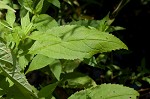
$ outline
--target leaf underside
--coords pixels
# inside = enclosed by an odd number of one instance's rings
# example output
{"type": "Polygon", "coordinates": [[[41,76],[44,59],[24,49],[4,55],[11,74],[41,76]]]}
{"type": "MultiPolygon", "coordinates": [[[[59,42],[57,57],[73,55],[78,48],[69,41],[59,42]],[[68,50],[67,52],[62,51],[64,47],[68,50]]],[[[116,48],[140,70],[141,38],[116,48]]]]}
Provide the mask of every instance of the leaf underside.
{"type": "Polygon", "coordinates": [[[11,53],[10,49],[6,47],[6,45],[2,42],[0,42],[0,57],[1,55],[0,62],[0,68],[7,77],[12,81],[13,81],[13,82],[22,92],[22,94],[23,92],[25,96],[30,97],[31,97],[31,95],[35,97],[37,96],[33,93],[32,87],[28,82],[24,74],[22,72],[21,74],[21,69],[19,67],[17,62],[15,62],[15,60],[13,59],[15,59],[11,53]]]}

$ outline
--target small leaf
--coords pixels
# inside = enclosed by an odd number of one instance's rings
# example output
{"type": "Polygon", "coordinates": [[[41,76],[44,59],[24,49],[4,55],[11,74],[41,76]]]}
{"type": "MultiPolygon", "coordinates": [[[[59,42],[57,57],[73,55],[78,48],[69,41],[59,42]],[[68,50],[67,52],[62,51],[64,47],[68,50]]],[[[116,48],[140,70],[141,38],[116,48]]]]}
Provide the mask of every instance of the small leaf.
{"type": "Polygon", "coordinates": [[[81,61],[82,60],[61,60],[62,66],[62,72],[65,73],[69,73],[74,71],[74,69],[76,69],[79,65],[81,61]]]}
{"type": "Polygon", "coordinates": [[[40,90],[38,94],[39,98],[46,98],[51,99],[52,94],[58,84],[58,82],[55,82],[57,83],[50,84],[44,87],[40,90]]]}
{"type": "Polygon", "coordinates": [[[60,8],[60,4],[59,0],[46,0],[51,3],[55,6],[59,8],[60,8]]]}
{"type": "Polygon", "coordinates": [[[63,77],[63,79],[60,84],[60,86],[64,87],[65,88],[81,88],[79,89],[84,88],[88,88],[94,86],[96,86],[96,84],[94,80],[88,76],[84,74],[77,72],[70,72],[72,73],[68,73],[61,76],[62,79],[63,77]]]}
{"type": "Polygon", "coordinates": [[[25,57],[26,56],[20,56],[19,59],[19,64],[22,69],[23,69],[27,66],[29,62],[28,61],[25,57]]]}
{"type": "Polygon", "coordinates": [[[46,33],[38,31],[32,33],[32,34],[29,38],[36,40],[32,47],[28,50],[30,50],[29,53],[34,54],[41,54],[52,58],[59,59],[78,59],[89,58],[98,53],[109,52],[113,50],[126,49],[128,49],[126,45],[119,39],[111,34],[105,33],[106,32],[101,32],[94,28],[87,28],[83,26],[70,25],[66,25],[64,26],[60,26],[49,29],[46,33]]]}
{"type": "Polygon", "coordinates": [[[135,90],[132,88],[126,87],[121,85],[115,84],[103,84],[101,85],[97,85],[96,87],[88,88],[88,89],[77,92],[69,97],[68,99],[137,99],[137,98],[139,95],[139,93],[135,90]]]}
{"type": "Polygon", "coordinates": [[[27,13],[26,14],[26,15],[21,17],[21,26],[24,31],[25,31],[26,27],[30,24],[29,12],[27,13]]]}
{"type": "Polygon", "coordinates": [[[35,12],[37,14],[39,14],[42,10],[44,0],[40,0],[38,4],[36,5],[34,13],[35,12]]]}
{"type": "Polygon", "coordinates": [[[54,61],[50,64],[49,65],[52,72],[58,81],[60,80],[60,75],[62,71],[62,67],[60,61],[61,60],[56,60],[54,61]]]}
{"type": "Polygon", "coordinates": [[[48,65],[49,64],[51,64],[55,59],[47,57],[48,56],[40,55],[41,54],[35,56],[30,64],[28,69],[26,73],[28,73],[28,72],[42,68],[48,65]]]}
{"type": "Polygon", "coordinates": [[[16,17],[14,12],[10,10],[7,10],[6,19],[7,22],[12,28],[15,21],[16,17]]]}

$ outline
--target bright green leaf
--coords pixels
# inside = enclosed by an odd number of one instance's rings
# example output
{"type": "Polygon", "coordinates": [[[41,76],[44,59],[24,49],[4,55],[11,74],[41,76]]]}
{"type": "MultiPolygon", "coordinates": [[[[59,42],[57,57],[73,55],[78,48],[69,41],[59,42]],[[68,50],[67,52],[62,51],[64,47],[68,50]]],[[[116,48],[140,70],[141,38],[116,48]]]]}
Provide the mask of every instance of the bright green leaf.
{"type": "Polygon", "coordinates": [[[121,85],[115,84],[101,84],[103,85],[99,85],[95,87],[94,87],[84,90],[77,92],[76,93],[71,95],[68,99],[137,99],[137,98],[139,95],[139,93],[135,90],[132,88],[126,87],[121,85]]]}
{"type": "Polygon", "coordinates": [[[26,14],[26,15],[21,17],[21,26],[24,31],[25,31],[26,27],[30,24],[29,12],[27,13],[26,14]]]}
{"type": "Polygon", "coordinates": [[[6,19],[7,22],[12,28],[15,21],[16,17],[14,12],[10,10],[7,10],[6,19]]]}
{"type": "Polygon", "coordinates": [[[36,40],[36,41],[30,49],[29,53],[34,54],[41,54],[52,58],[61,59],[78,59],[89,58],[98,53],[109,52],[113,50],[126,49],[128,49],[126,45],[119,39],[111,34],[103,32],[98,31],[97,29],[92,28],[87,28],[82,26],[70,25],[66,25],[64,26],[55,27],[51,29],[49,29],[46,33],[38,32],[40,31],[33,32],[33,33],[29,38],[36,40]]]}
{"type": "Polygon", "coordinates": [[[28,70],[26,71],[28,72],[42,68],[52,63],[55,59],[47,57],[47,56],[42,55],[38,54],[40,55],[36,55],[33,59],[29,66],[28,70]]]}
{"type": "Polygon", "coordinates": [[[20,56],[19,59],[19,64],[22,69],[23,69],[27,66],[29,62],[28,61],[25,57],[26,56],[20,56]]]}

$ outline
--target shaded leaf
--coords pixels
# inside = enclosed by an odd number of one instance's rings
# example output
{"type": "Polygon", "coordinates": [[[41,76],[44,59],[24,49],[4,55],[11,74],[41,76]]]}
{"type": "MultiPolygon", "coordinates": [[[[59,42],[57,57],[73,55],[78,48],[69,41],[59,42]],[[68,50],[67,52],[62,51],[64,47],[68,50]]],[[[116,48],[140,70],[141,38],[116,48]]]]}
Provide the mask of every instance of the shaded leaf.
{"type": "Polygon", "coordinates": [[[84,74],[77,72],[73,72],[71,73],[64,74],[60,77],[62,78],[63,78],[63,79],[60,84],[60,86],[64,87],[65,88],[80,88],[80,89],[84,88],[88,88],[94,86],[96,86],[96,84],[94,80],[88,76],[84,74]]]}
{"type": "Polygon", "coordinates": [[[33,0],[18,0],[18,3],[27,10],[31,12],[31,13],[35,13],[34,12],[33,8],[34,10],[33,5],[33,0]]]}
{"type": "Polygon", "coordinates": [[[33,24],[34,28],[35,28],[39,30],[40,31],[44,31],[42,32],[49,30],[47,29],[51,29],[53,27],[58,26],[57,21],[56,23],[55,19],[50,16],[46,14],[39,14],[41,15],[37,15],[33,17],[32,21],[34,25],[33,24]]]}
{"type": "Polygon", "coordinates": [[[60,8],[60,4],[59,0],[46,0],[51,3],[55,6],[59,8],[60,8]]]}
{"type": "Polygon", "coordinates": [[[75,68],[76,69],[78,67],[81,61],[82,60],[61,60],[62,66],[62,72],[65,73],[73,72],[75,68]]]}
{"type": "Polygon", "coordinates": [[[58,82],[52,84],[50,84],[44,87],[40,90],[38,94],[39,98],[46,98],[51,99],[52,95],[53,92],[58,84],[58,82]]]}

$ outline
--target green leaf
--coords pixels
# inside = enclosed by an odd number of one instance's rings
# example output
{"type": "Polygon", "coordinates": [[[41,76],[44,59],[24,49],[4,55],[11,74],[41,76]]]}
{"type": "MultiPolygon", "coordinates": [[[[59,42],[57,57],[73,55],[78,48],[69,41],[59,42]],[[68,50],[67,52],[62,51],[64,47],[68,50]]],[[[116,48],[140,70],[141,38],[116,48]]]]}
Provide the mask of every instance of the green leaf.
{"type": "Polygon", "coordinates": [[[21,25],[23,29],[30,24],[29,12],[27,12],[26,15],[21,17],[21,25]]]}
{"type": "Polygon", "coordinates": [[[16,17],[14,12],[10,10],[7,10],[6,19],[7,22],[12,28],[15,21],[16,17]]]}
{"type": "Polygon", "coordinates": [[[32,94],[33,97],[37,97],[33,90],[31,89],[33,89],[31,85],[28,82],[25,76],[21,71],[20,67],[18,65],[17,60],[16,62],[15,57],[12,53],[9,48],[7,48],[5,44],[2,42],[0,42],[0,57],[1,55],[0,62],[0,69],[2,70],[5,75],[6,76],[18,87],[25,96],[29,98],[29,96],[30,98],[32,94]]]}
{"type": "Polygon", "coordinates": [[[98,85],[95,87],[94,87],[84,90],[77,92],[69,97],[68,99],[137,99],[137,98],[139,95],[139,93],[135,90],[132,88],[126,87],[121,85],[115,84],[101,84],[103,85],[98,85]]]}
{"type": "Polygon", "coordinates": [[[94,56],[88,59],[84,59],[84,61],[82,61],[90,66],[96,67],[97,66],[97,62],[94,56]]]}
{"type": "Polygon", "coordinates": [[[35,12],[37,14],[39,14],[42,10],[44,0],[40,0],[38,4],[36,5],[34,13],[35,12]]]}
{"type": "Polygon", "coordinates": [[[35,56],[30,64],[28,69],[26,73],[28,73],[28,72],[42,68],[48,65],[49,64],[53,63],[55,59],[47,57],[48,56],[40,55],[41,54],[35,56]]]}
{"type": "Polygon", "coordinates": [[[81,61],[82,60],[75,59],[77,60],[61,60],[62,66],[62,72],[65,73],[69,73],[74,71],[74,69],[76,69],[79,65],[81,61]]]}
{"type": "Polygon", "coordinates": [[[27,10],[31,12],[31,13],[35,13],[34,12],[33,8],[34,10],[33,5],[33,0],[18,0],[18,3],[27,10]]]}
{"type": "Polygon", "coordinates": [[[51,29],[50,29],[45,33],[39,31],[33,32],[33,33],[29,38],[36,40],[32,47],[28,50],[30,50],[29,53],[34,54],[41,54],[52,58],[61,59],[78,59],[89,58],[98,53],[109,52],[113,50],[126,49],[128,49],[126,45],[119,39],[111,34],[103,32],[101,32],[94,28],[87,28],[83,26],[70,25],[67,25],[63,26],[55,27],[51,29]]]}
{"type": "Polygon", "coordinates": [[[26,13],[26,15],[22,17],[21,18],[21,26],[25,35],[29,32],[33,24],[31,23],[30,22],[29,13],[30,12],[26,13]]]}
{"type": "Polygon", "coordinates": [[[1,96],[5,95],[7,92],[9,88],[9,84],[6,80],[6,77],[2,75],[0,75],[0,99],[1,97],[1,96]]]}
{"type": "Polygon", "coordinates": [[[0,24],[9,29],[12,30],[11,26],[8,24],[6,20],[0,20],[0,24]]]}
{"type": "Polygon", "coordinates": [[[0,41],[0,61],[3,61],[13,64],[13,60],[11,52],[12,51],[8,48],[6,46],[3,42],[0,41]]]}
{"type": "Polygon", "coordinates": [[[23,69],[27,66],[29,62],[26,58],[25,56],[20,56],[19,59],[19,64],[22,69],[23,69]]]}
{"type": "Polygon", "coordinates": [[[9,99],[21,99],[19,98],[23,99],[27,99],[27,97],[24,97],[22,92],[20,92],[20,90],[14,85],[8,89],[7,92],[6,97],[4,98],[9,99]]]}
{"type": "Polygon", "coordinates": [[[52,72],[58,81],[60,80],[60,75],[62,71],[62,67],[60,61],[61,60],[56,60],[54,61],[49,65],[52,72]]]}
{"type": "Polygon", "coordinates": [[[32,20],[34,28],[38,29],[40,31],[44,31],[42,32],[49,30],[47,29],[51,29],[53,27],[58,26],[57,21],[56,23],[55,19],[50,16],[46,14],[42,14],[34,16],[32,20]]]}
{"type": "Polygon", "coordinates": [[[46,98],[51,99],[52,95],[53,92],[58,84],[58,82],[52,84],[50,84],[44,87],[40,90],[38,94],[39,98],[46,98]]]}
{"type": "Polygon", "coordinates": [[[64,87],[65,88],[81,88],[79,89],[84,88],[88,88],[94,86],[96,86],[96,84],[94,80],[88,76],[84,74],[77,72],[70,72],[72,73],[62,74],[61,78],[63,78],[63,79],[60,84],[60,86],[64,87]]]}
{"type": "Polygon", "coordinates": [[[2,1],[0,1],[0,9],[6,9],[10,10],[14,12],[16,12],[14,9],[7,5],[2,1]]]}
{"type": "Polygon", "coordinates": [[[60,8],[60,4],[59,0],[46,0],[51,3],[55,6],[59,8],[60,8]]]}

